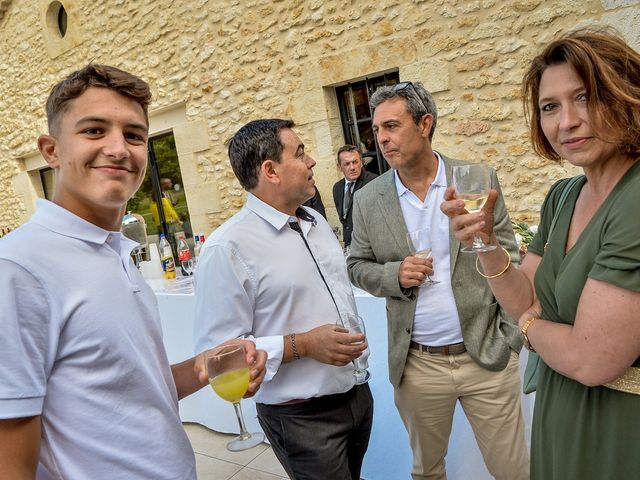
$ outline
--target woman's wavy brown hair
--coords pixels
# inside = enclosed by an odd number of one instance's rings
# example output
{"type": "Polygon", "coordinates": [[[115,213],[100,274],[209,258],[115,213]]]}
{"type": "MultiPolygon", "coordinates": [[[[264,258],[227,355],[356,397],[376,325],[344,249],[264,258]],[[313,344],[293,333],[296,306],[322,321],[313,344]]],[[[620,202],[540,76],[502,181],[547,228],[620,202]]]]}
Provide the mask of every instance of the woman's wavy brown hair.
{"type": "Polygon", "coordinates": [[[547,67],[554,65],[567,64],[573,68],[585,84],[589,117],[598,138],[617,145],[621,151],[634,156],[640,156],[640,54],[631,48],[615,30],[608,28],[586,28],[571,32],[552,42],[533,60],[523,79],[523,106],[530,129],[533,148],[540,155],[551,160],[559,161],[560,157],[545,137],[540,124],[540,113],[538,103],[541,77],[547,67]]]}

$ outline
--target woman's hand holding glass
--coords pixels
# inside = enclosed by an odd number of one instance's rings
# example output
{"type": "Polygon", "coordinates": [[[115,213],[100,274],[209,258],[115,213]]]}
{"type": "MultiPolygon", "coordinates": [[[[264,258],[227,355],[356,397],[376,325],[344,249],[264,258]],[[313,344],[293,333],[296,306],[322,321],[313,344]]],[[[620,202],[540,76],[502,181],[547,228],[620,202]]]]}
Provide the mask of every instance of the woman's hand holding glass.
{"type": "MultiPolygon", "coordinates": [[[[464,211],[474,214],[481,212],[486,214],[487,210],[483,208],[488,201],[491,190],[491,178],[490,169],[484,165],[478,164],[470,165],[454,166],[452,169],[452,181],[456,197],[464,206],[464,211]]],[[[463,252],[487,252],[495,249],[496,245],[485,243],[480,234],[482,227],[473,231],[471,245],[460,250],[463,252]]],[[[481,215],[475,218],[488,224],[486,215],[481,215]]],[[[491,210],[494,208],[492,203],[491,210]]]]}
{"type": "Polygon", "coordinates": [[[463,245],[472,245],[477,236],[481,237],[485,243],[495,247],[494,230],[494,218],[493,213],[495,204],[498,198],[498,192],[494,189],[490,189],[485,203],[481,210],[471,213],[467,209],[464,201],[458,198],[456,191],[454,187],[448,187],[445,193],[443,202],[440,207],[441,211],[450,219],[450,227],[456,239],[463,245]]]}

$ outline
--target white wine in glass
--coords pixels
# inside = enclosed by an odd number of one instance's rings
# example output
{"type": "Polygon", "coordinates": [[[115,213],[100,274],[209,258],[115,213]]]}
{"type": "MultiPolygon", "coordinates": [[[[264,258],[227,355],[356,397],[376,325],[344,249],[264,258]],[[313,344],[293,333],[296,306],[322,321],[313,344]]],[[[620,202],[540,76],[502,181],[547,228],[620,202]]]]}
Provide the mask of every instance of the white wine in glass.
{"type": "Polygon", "coordinates": [[[466,210],[471,213],[475,213],[480,211],[486,202],[488,198],[488,194],[459,194],[459,199],[463,200],[465,205],[466,210]]]}
{"type": "Polygon", "coordinates": [[[250,381],[250,369],[246,362],[246,354],[244,345],[226,345],[205,353],[205,363],[210,384],[217,395],[233,404],[239,425],[240,435],[232,440],[227,445],[227,449],[231,451],[242,451],[258,445],[264,441],[264,434],[258,432],[250,433],[246,430],[245,424],[241,408],[240,401],[247,391],[250,381]]]}
{"type": "MultiPolygon", "coordinates": [[[[367,335],[363,319],[359,316],[355,314],[348,314],[345,319],[339,318],[336,324],[343,327],[351,333],[367,335]]],[[[356,385],[365,383],[370,379],[371,375],[368,369],[368,364],[367,359],[360,356],[360,357],[352,361],[354,368],[353,375],[354,373],[356,385]]],[[[363,343],[363,341],[355,343],[363,343]]]]}
{"type": "MultiPolygon", "coordinates": [[[[475,213],[481,210],[487,200],[489,192],[491,188],[491,177],[489,168],[484,165],[478,164],[470,165],[454,166],[452,170],[452,178],[457,198],[464,200],[466,210],[470,213],[475,213]]],[[[485,252],[494,250],[496,245],[486,245],[478,234],[475,233],[471,247],[466,247],[461,249],[462,252],[485,252]]]]}
{"type": "MultiPolygon", "coordinates": [[[[407,233],[406,237],[409,248],[413,256],[426,259],[431,257],[432,251],[430,236],[430,232],[428,228],[423,228],[418,230],[407,233]]],[[[440,283],[439,281],[433,279],[427,274],[422,284],[428,286],[440,283]]]]}

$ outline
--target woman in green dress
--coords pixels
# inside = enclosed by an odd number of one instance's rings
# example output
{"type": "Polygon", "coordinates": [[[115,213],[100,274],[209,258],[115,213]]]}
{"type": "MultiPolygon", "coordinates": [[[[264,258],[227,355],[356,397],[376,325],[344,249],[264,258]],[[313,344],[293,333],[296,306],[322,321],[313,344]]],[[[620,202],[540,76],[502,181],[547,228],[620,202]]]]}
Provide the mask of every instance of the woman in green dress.
{"type": "MultiPolygon", "coordinates": [[[[583,170],[584,175],[554,184],[543,204],[539,229],[520,268],[514,268],[501,248],[478,255],[478,273],[488,278],[497,300],[519,323],[525,345],[541,356],[533,423],[531,451],[531,479],[543,480],[639,478],[640,472],[640,277],[640,83],[640,55],[610,30],[584,30],[571,33],[549,44],[530,66],[523,80],[524,102],[530,123],[533,146],[538,154],[555,161],[565,160],[583,170]]],[[[441,209],[450,217],[452,230],[460,241],[470,245],[474,233],[480,233],[487,243],[498,245],[493,232],[492,208],[498,193],[492,192],[482,212],[469,214],[450,188],[441,209]]]]}

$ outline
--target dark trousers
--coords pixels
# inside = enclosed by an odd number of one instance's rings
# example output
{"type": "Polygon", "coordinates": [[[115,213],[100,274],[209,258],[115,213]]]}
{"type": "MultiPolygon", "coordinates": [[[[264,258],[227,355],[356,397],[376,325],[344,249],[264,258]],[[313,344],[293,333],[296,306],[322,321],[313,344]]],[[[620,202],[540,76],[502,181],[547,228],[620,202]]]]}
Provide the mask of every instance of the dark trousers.
{"type": "Polygon", "coordinates": [[[315,398],[305,402],[287,405],[275,405],[257,404],[258,419],[269,441],[276,456],[292,480],[359,480],[363,458],[368,446],[372,423],[373,411],[373,400],[368,384],[354,386],[349,392],[315,398]]]}

